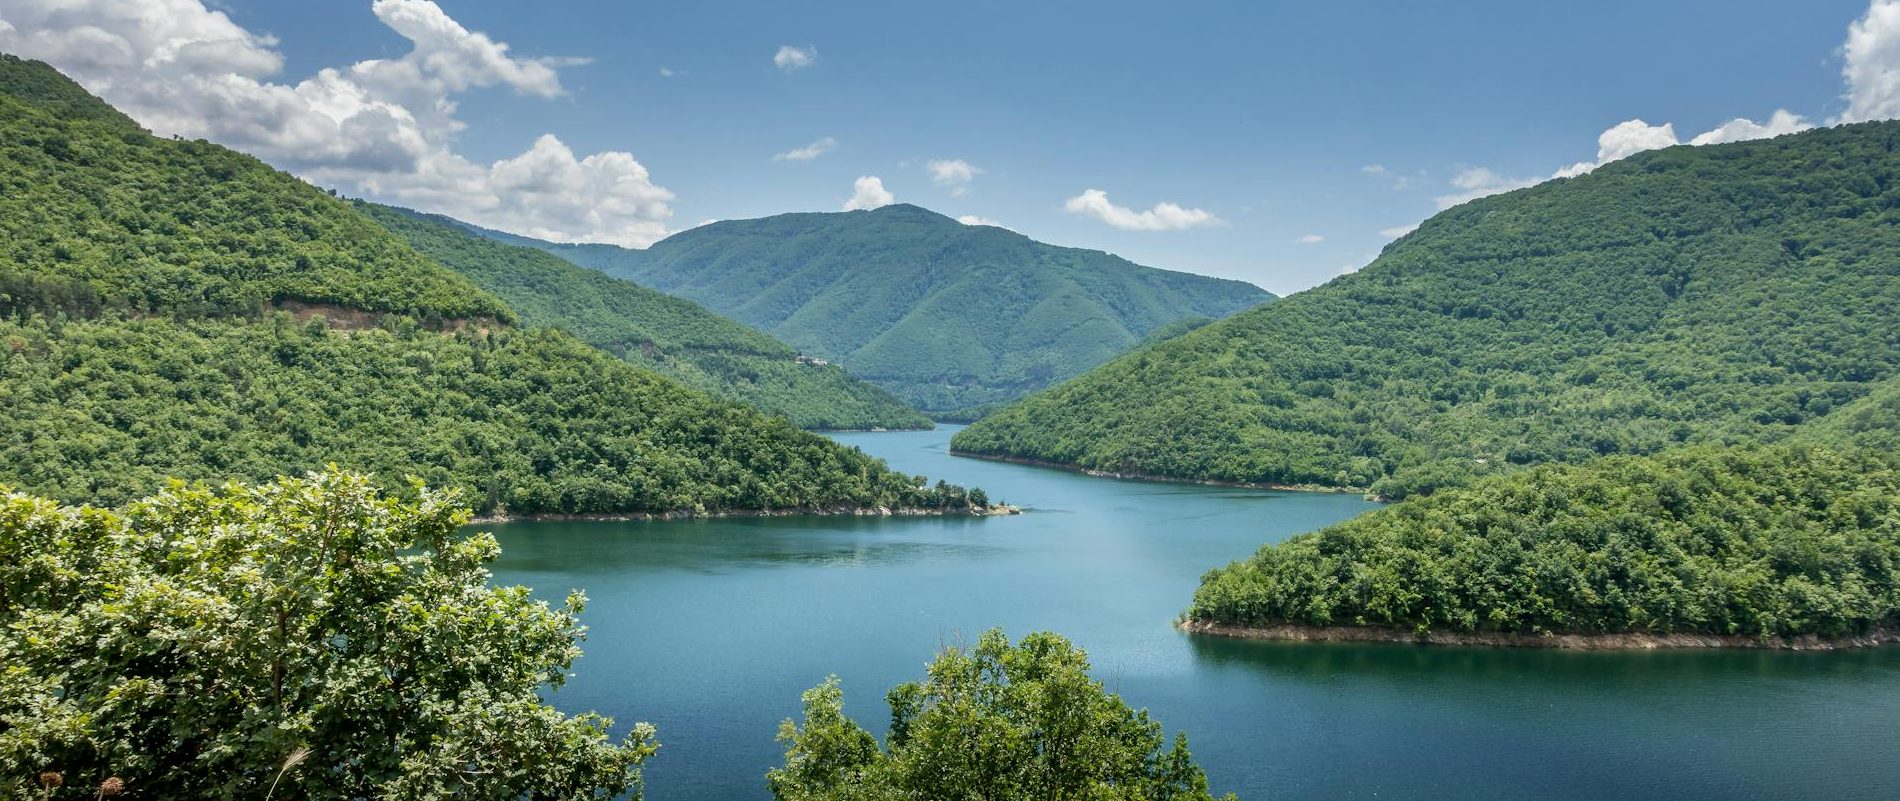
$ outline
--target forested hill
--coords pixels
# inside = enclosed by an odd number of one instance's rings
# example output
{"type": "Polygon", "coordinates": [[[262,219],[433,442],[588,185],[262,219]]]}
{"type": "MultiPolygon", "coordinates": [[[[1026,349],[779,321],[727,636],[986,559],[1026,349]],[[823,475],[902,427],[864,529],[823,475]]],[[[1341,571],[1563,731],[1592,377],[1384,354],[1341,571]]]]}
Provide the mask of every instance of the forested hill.
{"type": "Polygon", "coordinates": [[[1433,217],[1359,272],[1122,357],[1087,375],[1000,411],[957,435],[952,445],[961,452],[1028,458],[1118,472],[1255,482],[1373,488],[1391,498],[1515,465],[1653,452],[1680,443],[1776,440],[1861,398],[1900,364],[1900,123],[1868,123],[1751,142],[1650,151],[1583,175],[1466,203],[1433,217]]]}
{"type": "Polygon", "coordinates": [[[1220,317],[1273,298],[1251,284],[1144,267],[1106,253],[1047,245],[999,227],[971,226],[916,206],[899,204],[871,211],[790,214],[713,223],[676,234],[643,251],[603,245],[558,245],[501,234],[507,241],[538,246],[585,266],[697,301],[804,350],[842,362],[852,374],[871,380],[917,407],[939,415],[1017,398],[1100,364],[1162,327],[1188,316],[1220,317]]]}
{"type": "Polygon", "coordinates": [[[845,511],[878,506],[969,510],[965,492],[890,471],[877,460],[739,404],[718,400],[615,358],[558,330],[513,328],[514,313],[495,296],[419,253],[343,201],[248,157],[208,143],[158,139],[143,131],[44,64],[0,57],[0,410],[0,485],[73,502],[117,504],[155,492],[170,478],[253,481],[322,468],[327,463],[372,472],[389,488],[405,488],[405,474],[459,490],[481,511],[533,513],[709,513],[737,509],[845,511]],[[268,308],[292,300],[349,324],[339,327],[268,308]]]}
{"type": "Polygon", "coordinates": [[[812,364],[783,343],[694,303],[578,266],[542,250],[502,243],[479,235],[449,218],[360,201],[356,208],[417,249],[502,298],[527,324],[559,327],[586,342],[687,385],[791,419],[799,427],[816,429],[929,428],[932,421],[877,387],[851,377],[841,367],[812,364]]]}
{"type": "Polygon", "coordinates": [[[502,302],[464,278],[423,257],[337,199],[252,158],[206,142],[156,138],[46,65],[0,54],[0,312],[24,308],[60,308],[85,313],[105,308],[176,314],[255,315],[268,303],[289,301],[409,314],[432,320],[488,317],[507,321],[513,316],[502,302]]]}

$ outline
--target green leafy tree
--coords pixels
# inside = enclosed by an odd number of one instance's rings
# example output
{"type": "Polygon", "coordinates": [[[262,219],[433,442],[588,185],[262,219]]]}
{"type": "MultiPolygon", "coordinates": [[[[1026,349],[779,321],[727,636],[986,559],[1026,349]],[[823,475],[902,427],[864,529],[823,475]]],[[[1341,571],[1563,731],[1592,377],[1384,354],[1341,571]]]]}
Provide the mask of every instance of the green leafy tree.
{"type": "Polygon", "coordinates": [[[1193,763],[1182,734],[1168,746],[1159,723],[1132,709],[1089,676],[1087,655],[1054,633],[1032,633],[1013,646],[999,629],[984,633],[973,650],[947,649],[928,667],[925,682],[900,684],[887,695],[892,715],[887,749],[843,713],[843,695],[835,676],[804,694],[804,725],[786,720],[778,737],[788,745],[784,765],[767,773],[768,786],[779,801],[974,801],[978,799],[1036,799],[1088,801],[1195,801],[1210,798],[1204,773],[1193,763]]]}
{"type": "Polygon", "coordinates": [[[491,588],[486,567],[499,552],[492,536],[454,536],[467,517],[454,494],[418,488],[413,501],[382,497],[364,477],[334,471],[257,486],[173,487],[115,514],[11,493],[0,504],[0,793],[9,798],[92,798],[108,780],[142,798],[224,798],[553,799],[614,797],[639,791],[639,766],[657,747],[645,723],[615,743],[604,717],[563,715],[540,699],[540,690],[561,686],[579,650],[581,595],[556,608],[532,599],[526,587],[491,588]]]}

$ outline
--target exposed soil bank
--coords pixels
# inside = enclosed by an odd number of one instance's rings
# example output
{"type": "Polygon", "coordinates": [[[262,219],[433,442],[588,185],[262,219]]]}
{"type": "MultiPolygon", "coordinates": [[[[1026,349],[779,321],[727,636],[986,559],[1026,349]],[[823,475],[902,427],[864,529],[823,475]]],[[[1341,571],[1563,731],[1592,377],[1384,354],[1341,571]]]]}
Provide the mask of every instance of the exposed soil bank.
{"type": "Polygon", "coordinates": [[[1582,650],[1625,650],[1695,648],[1738,648],[1800,650],[1831,650],[1900,644],[1900,630],[1880,629],[1861,637],[1825,638],[1811,636],[1762,638],[1744,635],[1620,633],[1608,634],[1545,634],[1432,632],[1424,635],[1396,629],[1372,627],[1322,627],[1293,625],[1243,626],[1195,620],[1178,621],[1177,626],[1188,633],[1239,638],[1296,641],[1389,642],[1429,645],[1547,648],[1582,650]]]}
{"type": "Polygon", "coordinates": [[[470,524],[490,524],[520,521],[642,521],[699,519],[739,517],[840,516],[878,517],[902,516],[907,517],[942,517],[955,516],[984,517],[1022,514],[1019,507],[999,504],[981,508],[956,509],[865,507],[840,506],[827,508],[749,509],[702,511],[687,509],[656,513],[624,512],[613,513],[537,514],[520,515],[505,513],[483,515],[470,519],[470,524]]]}
{"type": "Polygon", "coordinates": [[[1345,493],[1365,494],[1367,488],[1341,487],[1307,484],[1296,485],[1227,481],[1210,479],[1198,479],[1133,472],[1120,472],[1086,468],[1071,464],[1020,457],[985,454],[953,449],[949,452],[955,456],[1062,470],[1097,477],[1127,480],[1286,491],[1345,493]]]}

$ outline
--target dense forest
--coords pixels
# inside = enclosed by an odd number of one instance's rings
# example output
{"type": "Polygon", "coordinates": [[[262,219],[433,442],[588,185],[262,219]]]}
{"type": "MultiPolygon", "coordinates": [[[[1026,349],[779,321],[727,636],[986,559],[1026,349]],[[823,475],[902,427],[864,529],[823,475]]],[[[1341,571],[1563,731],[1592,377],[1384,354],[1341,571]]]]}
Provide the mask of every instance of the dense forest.
{"type": "Polygon", "coordinates": [[[768,784],[777,801],[966,801],[970,799],[1100,799],[1104,801],[1213,801],[1205,775],[1189,755],[1185,734],[1168,743],[1158,722],[1133,709],[1089,675],[1088,655],[1057,634],[1038,631],[1012,645],[1000,630],[990,630],[971,648],[946,648],[927,668],[925,681],[901,684],[887,693],[891,724],[883,745],[844,713],[842,688],[835,677],[805,693],[803,725],[787,719],[779,737],[787,746],[784,764],[767,773],[768,784]]]}
{"type": "Polygon", "coordinates": [[[543,247],[573,262],[698,302],[804,350],[842,363],[854,374],[878,384],[912,405],[941,418],[969,418],[967,410],[1020,397],[1105,362],[1158,329],[1187,317],[1220,317],[1273,298],[1246,283],[1143,267],[1103,252],[1050,246],[996,226],[971,226],[915,206],[899,204],[869,211],[787,214],[759,219],[715,222],[678,233],[642,251],[603,245],[559,245],[487,231],[506,241],[543,247]]]}
{"type": "Polygon", "coordinates": [[[595,346],[689,386],[782,416],[807,429],[911,429],[931,427],[931,421],[879,388],[849,376],[841,367],[800,362],[791,347],[698,305],[569,262],[539,249],[502,243],[476,234],[448,218],[358,201],[357,208],[423,254],[460,273],[503,300],[528,325],[558,327],[595,346]]]}
{"type": "Polygon", "coordinates": [[[968,492],[889,471],[881,462],[752,409],[695,391],[550,329],[511,329],[516,316],[500,299],[415,250],[341,200],[240,154],[207,143],[158,140],[42,63],[0,59],[0,228],[0,407],[0,483],[69,502],[119,504],[155,491],[169,478],[259,480],[336,465],[373,472],[390,489],[408,475],[461,491],[483,513],[709,513],[737,509],[844,511],[879,506],[968,511],[968,492]]]}
{"type": "Polygon", "coordinates": [[[146,313],[255,316],[273,302],[329,303],[363,310],[403,313],[423,319],[488,318],[509,322],[513,315],[499,299],[416,252],[341,201],[255,159],[207,142],[162,139],[151,135],[47,66],[0,54],[0,294],[0,314],[33,311],[89,312],[105,306],[146,313]]]}
{"type": "Polygon", "coordinates": [[[331,471],[309,477],[214,489],[174,487],[114,512],[0,492],[0,766],[0,797],[11,799],[332,799],[638,798],[641,765],[656,749],[651,726],[629,725],[616,742],[610,721],[593,714],[565,715],[541,697],[563,685],[580,653],[582,595],[575,591],[561,605],[534,598],[525,587],[494,587],[487,569],[500,551],[492,535],[458,533],[468,516],[457,494],[433,489],[382,497],[363,476],[331,471]]]}
{"type": "Polygon", "coordinates": [[[952,445],[962,453],[1028,458],[1114,472],[1280,484],[1364,488],[1395,499],[1515,466],[1654,452],[1683,444],[1774,441],[1867,395],[1900,368],[1900,169],[1900,123],[1867,123],[1750,142],[1647,152],[1572,178],[1470,202],[1438,214],[1355,274],[1122,356],[1096,371],[997,412],[958,434],[952,445]]]}
{"type": "Polygon", "coordinates": [[[1900,626],[1900,474],[1880,460],[1807,446],[1688,447],[1654,457],[1614,456],[1581,465],[1549,465],[1499,476],[1418,498],[1264,548],[1254,557],[1208,573],[1194,599],[1189,620],[1225,624],[1380,627],[1404,632],[1623,633],[1845,637],[1900,626]]]}

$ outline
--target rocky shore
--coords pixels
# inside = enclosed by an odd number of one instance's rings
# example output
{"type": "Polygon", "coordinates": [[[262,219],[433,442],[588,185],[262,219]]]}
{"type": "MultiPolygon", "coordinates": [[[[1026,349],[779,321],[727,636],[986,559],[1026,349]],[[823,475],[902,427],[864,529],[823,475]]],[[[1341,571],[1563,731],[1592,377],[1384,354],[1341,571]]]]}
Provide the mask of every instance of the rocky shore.
{"type": "Polygon", "coordinates": [[[959,516],[982,517],[1015,515],[1023,513],[1020,507],[1004,504],[982,507],[973,506],[963,509],[907,508],[842,506],[819,508],[743,509],[712,511],[685,509],[654,513],[627,512],[561,514],[532,514],[492,513],[471,518],[470,524],[492,524],[521,521],[644,521],[700,519],[738,517],[843,516],[874,517],[936,517],[959,516]]]}
{"type": "Polygon", "coordinates": [[[1547,648],[1579,650],[1629,650],[1707,648],[1733,648],[1799,650],[1832,650],[1900,644],[1900,630],[1880,629],[1859,637],[1825,638],[1809,635],[1765,638],[1747,635],[1620,633],[1556,633],[1534,634],[1494,632],[1432,632],[1421,634],[1410,631],[1376,627],[1322,627],[1293,625],[1243,626],[1196,620],[1177,621],[1178,628],[1193,634],[1239,638],[1315,642],[1393,642],[1426,645],[1547,648]]]}

